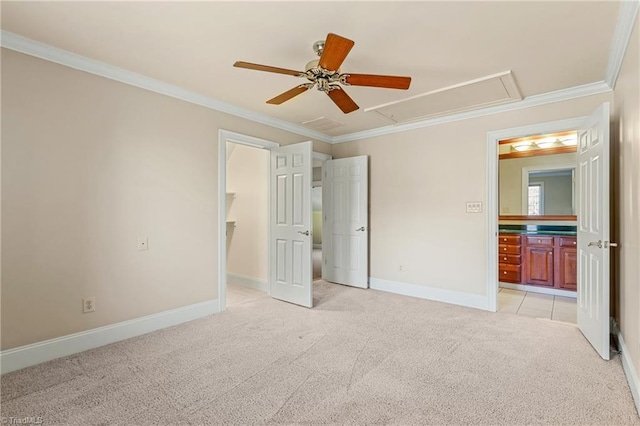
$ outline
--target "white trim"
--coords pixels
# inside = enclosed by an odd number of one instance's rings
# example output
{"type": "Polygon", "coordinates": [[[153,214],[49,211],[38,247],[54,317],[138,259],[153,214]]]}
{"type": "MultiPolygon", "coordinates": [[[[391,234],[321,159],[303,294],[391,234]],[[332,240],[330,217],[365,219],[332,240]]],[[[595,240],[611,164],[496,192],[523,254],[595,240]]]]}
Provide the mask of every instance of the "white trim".
{"type": "Polygon", "coordinates": [[[382,291],[441,302],[479,309],[488,310],[488,298],[485,296],[462,292],[415,284],[393,281],[370,277],[369,284],[370,289],[382,291]]]}
{"type": "Polygon", "coordinates": [[[332,137],[309,129],[305,127],[217,100],[195,92],[121,68],[98,61],[8,32],[0,29],[0,43],[2,47],[106,78],[205,107],[214,110],[226,113],[252,121],[328,143],[332,143],[332,137]]]}
{"type": "Polygon", "coordinates": [[[239,285],[240,286],[255,289],[266,292],[268,291],[268,284],[267,280],[264,280],[253,277],[227,272],[227,284],[239,285]]]}
{"type": "Polygon", "coordinates": [[[504,288],[522,291],[536,293],[558,296],[573,298],[577,298],[577,292],[573,291],[557,289],[553,288],[547,288],[539,286],[527,285],[511,283],[500,282],[499,285],[500,288],[504,288]]]}
{"type": "Polygon", "coordinates": [[[588,117],[583,116],[567,119],[493,131],[487,133],[487,202],[486,206],[487,216],[487,283],[487,294],[489,310],[496,312],[498,303],[498,263],[497,258],[498,244],[497,240],[498,230],[498,142],[503,139],[509,139],[524,136],[558,132],[578,129],[588,117]]]}
{"type": "MultiPolygon", "coordinates": [[[[227,142],[231,142],[263,149],[269,149],[280,146],[278,143],[222,129],[219,129],[218,134],[218,240],[218,249],[217,263],[218,271],[217,290],[219,307],[218,308],[219,312],[223,312],[226,308],[227,273],[226,268],[227,257],[226,238],[226,181],[227,159],[226,150],[227,142]]],[[[266,256],[269,258],[269,251],[266,256]]]]}
{"type": "Polygon", "coordinates": [[[622,333],[619,329],[617,324],[614,319],[611,320],[612,332],[617,336],[618,340],[623,370],[627,379],[635,404],[638,416],[640,417],[640,378],[630,357],[629,352],[623,337],[622,333]]]}
{"type": "Polygon", "coordinates": [[[0,351],[0,370],[2,374],[70,355],[162,329],[218,313],[218,302],[213,300],[202,302],[146,316],[101,327],[52,339],[16,348],[0,351]]]}
{"type": "Polygon", "coordinates": [[[374,129],[357,132],[339,136],[335,136],[331,139],[333,144],[348,142],[411,130],[479,117],[489,115],[538,106],[561,101],[608,92],[612,90],[603,80],[599,82],[592,83],[537,95],[530,96],[525,98],[521,101],[512,102],[508,104],[500,105],[431,119],[403,124],[385,126],[374,129]]]}
{"type": "Polygon", "coordinates": [[[637,0],[633,1],[621,1],[618,17],[611,44],[604,82],[612,89],[614,89],[622,64],[626,50],[632,34],[636,19],[640,9],[640,2],[637,0]]]}
{"type": "Polygon", "coordinates": [[[312,159],[314,160],[318,160],[322,162],[333,159],[331,158],[333,157],[329,154],[322,153],[313,151],[312,154],[312,159]]]}
{"type": "Polygon", "coordinates": [[[486,180],[487,190],[487,199],[485,206],[487,217],[487,260],[488,264],[486,277],[487,283],[487,290],[488,310],[492,312],[497,312],[498,306],[498,299],[497,294],[498,290],[493,288],[493,283],[498,283],[498,249],[497,245],[498,227],[498,143],[488,132],[487,137],[487,176],[486,180]],[[490,266],[495,264],[495,269],[490,266]]]}

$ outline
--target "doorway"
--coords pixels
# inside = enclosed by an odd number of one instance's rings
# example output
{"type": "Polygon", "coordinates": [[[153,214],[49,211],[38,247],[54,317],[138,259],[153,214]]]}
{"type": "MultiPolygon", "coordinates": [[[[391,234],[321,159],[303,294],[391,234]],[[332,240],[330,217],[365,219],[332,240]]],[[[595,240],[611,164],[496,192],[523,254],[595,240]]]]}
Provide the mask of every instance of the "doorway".
{"type": "Polygon", "coordinates": [[[577,276],[577,221],[575,201],[575,174],[577,162],[577,130],[558,132],[498,140],[498,215],[498,311],[575,324],[577,320],[576,296],[577,276]]]}
{"type": "MultiPolygon", "coordinates": [[[[234,188],[227,187],[227,155],[231,158],[242,150],[255,150],[265,154],[273,162],[273,153],[284,149],[279,147],[278,143],[221,129],[218,133],[218,236],[218,268],[217,281],[219,311],[224,311],[227,306],[227,285],[229,278],[243,280],[247,287],[256,287],[260,290],[266,291],[266,295],[274,297],[268,285],[269,277],[264,281],[243,275],[230,271],[228,267],[228,249],[239,240],[241,223],[240,218],[236,216],[241,194],[235,193],[234,188]],[[232,148],[236,152],[229,155],[228,148],[234,146],[243,148],[232,148]]],[[[269,220],[271,213],[272,201],[267,200],[269,205],[265,212],[266,220],[264,224],[268,236],[266,241],[270,242],[272,237],[272,231],[269,220]]],[[[324,162],[331,159],[331,155],[311,152],[311,156],[314,165],[321,167],[324,162]]],[[[271,273],[270,265],[274,251],[272,247],[267,246],[266,250],[261,256],[260,262],[265,261],[267,270],[271,273]]],[[[273,166],[268,164],[264,176],[267,182],[268,194],[272,194],[273,184],[270,176],[270,171],[273,166]]],[[[311,190],[311,167],[307,179],[310,193],[311,190]]],[[[311,202],[309,197],[308,206],[303,209],[311,212],[311,202]]],[[[312,254],[310,248],[308,254],[310,260],[312,254]]],[[[311,271],[309,267],[309,279],[311,279],[311,271]]],[[[254,219],[249,218],[246,224],[254,219]]],[[[300,159],[296,155],[295,162],[300,159]]]]}
{"type": "MultiPolygon", "coordinates": [[[[501,202],[499,188],[498,147],[501,140],[529,137],[577,129],[576,193],[577,199],[575,211],[577,216],[574,257],[577,264],[576,290],[577,294],[577,325],[581,332],[603,359],[610,360],[610,319],[609,314],[610,292],[610,248],[618,245],[609,241],[610,236],[609,221],[609,133],[610,111],[609,103],[604,103],[589,116],[490,132],[487,135],[488,170],[487,177],[487,227],[488,231],[487,246],[487,283],[488,309],[494,312],[498,309],[499,277],[499,263],[501,254],[522,255],[517,249],[523,244],[528,250],[532,241],[531,251],[524,254],[535,258],[534,265],[544,271],[536,270],[536,280],[540,279],[539,284],[544,284],[544,277],[553,274],[551,260],[554,254],[550,247],[563,249],[563,235],[557,238],[537,232],[534,236],[500,235],[499,216],[501,202]],[[506,244],[502,248],[499,243],[506,244]]],[[[517,276],[517,268],[510,266],[501,272],[515,280],[517,276]]],[[[508,265],[515,263],[516,258],[503,262],[508,265]]]]}
{"type": "Polygon", "coordinates": [[[268,288],[268,248],[269,168],[269,151],[257,147],[226,141],[227,152],[226,159],[226,234],[227,306],[238,305],[265,296],[268,288]]]}
{"type": "MultiPolygon", "coordinates": [[[[540,135],[557,134],[575,130],[583,124],[587,117],[577,118],[502,130],[488,133],[487,143],[488,157],[488,187],[487,206],[488,228],[488,269],[487,290],[490,311],[498,311],[498,295],[501,291],[500,282],[506,282],[499,277],[499,261],[516,265],[507,269],[508,273],[503,275],[510,277],[510,281],[522,281],[523,271],[517,265],[518,256],[527,255],[522,252],[522,236],[507,237],[503,243],[508,246],[505,254],[513,256],[504,261],[504,254],[500,260],[498,237],[501,229],[505,231],[509,225],[514,227],[526,222],[529,211],[523,212],[523,208],[528,208],[528,193],[523,195],[523,169],[531,165],[516,164],[518,158],[536,158],[515,155],[505,161],[505,154],[523,152],[517,150],[531,143],[525,139],[533,136],[543,140],[540,135]],[[513,179],[508,179],[507,173],[513,174],[513,179]],[[509,189],[501,194],[501,180],[503,184],[502,190],[509,189]],[[503,168],[499,167],[503,160],[503,168]]],[[[575,160],[571,161],[561,158],[555,163],[575,164],[575,160]]],[[[562,222],[548,220],[534,223],[552,223],[562,227],[562,222]]],[[[527,291],[527,287],[513,287],[507,290],[527,291]]],[[[574,227],[576,219],[575,214],[572,219],[574,227]]],[[[559,293],[560,297],[571,295],[559,293]]]]}
{"type": "Polygon", "coordinates": [[[218,270],[217,283],[219,312],[225,311],[227,305],[228,283],[234,286],[234,303],[243,298],[268,294],[268,232],[269,150],[280,146],[274,142],[224,130],[219,130],[218,145],[218,229],[218,270]],[[249,254],[252,262],[245,262],[244,254],[249,254]],[[266,208],[259,213],[255,214],[257,208],[266,208]],[[256,167],[260,172],[255,172],[256,167]]]}

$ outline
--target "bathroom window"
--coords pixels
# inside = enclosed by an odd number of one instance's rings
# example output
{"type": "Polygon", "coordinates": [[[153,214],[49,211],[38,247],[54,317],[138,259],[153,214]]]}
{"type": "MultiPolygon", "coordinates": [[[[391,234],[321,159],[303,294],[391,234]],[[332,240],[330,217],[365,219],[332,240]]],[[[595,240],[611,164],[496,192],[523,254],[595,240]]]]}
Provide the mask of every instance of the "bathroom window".
{"type": "Polygon", "coordinates": [[[530,182],[528,189],[528,215],[544,215],[544,182],[530,182]]]}

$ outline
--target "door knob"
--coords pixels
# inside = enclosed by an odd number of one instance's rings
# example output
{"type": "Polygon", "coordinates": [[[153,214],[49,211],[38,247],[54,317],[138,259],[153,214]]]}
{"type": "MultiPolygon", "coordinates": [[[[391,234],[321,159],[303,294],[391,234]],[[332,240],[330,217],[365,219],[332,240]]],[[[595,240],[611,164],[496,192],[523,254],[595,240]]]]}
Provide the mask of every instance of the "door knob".
{"type": "Polygon", "coordinates": [[[310,234],[311,233],[307,230],[308,231],[298,231],[298,233],[304,235],[309,236],[310,234]]]}
{"type": "Polygon", "coordinates": [[[601,239],[596,242],[590,242],[588,245],[588,247],[597,246],[598,248],[602,248],[603,246],[601,239]]]}
{"type": "Polygon", "coordinates": [[[363,226],[357,229],[355,230],[358,231],[365,231],[365,227],[363,226]]]}
{"type": "Polygon", "coordinates": [[[618,243],[610,242],[606,242],[605,240],[605,248],[610,247],[618,247],[618,243]]]}

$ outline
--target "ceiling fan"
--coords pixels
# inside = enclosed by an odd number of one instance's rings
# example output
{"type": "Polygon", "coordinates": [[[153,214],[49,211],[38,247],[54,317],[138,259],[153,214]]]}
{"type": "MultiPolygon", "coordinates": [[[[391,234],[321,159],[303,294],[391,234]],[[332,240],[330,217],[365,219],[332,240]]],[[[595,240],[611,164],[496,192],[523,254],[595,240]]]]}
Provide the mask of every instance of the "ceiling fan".
{"type": "Polygon", "coordinates": [[[306,66],[304,72],[239,61],[234,63],[234,67],[284,74],[309,79],[308,83],[301,84],[267,101],[268,104],[279,105],[308,90],[315,86],[317,90],[325,92],[338,107],[346,114],[359,109],[358,105],[350,98],[341,85],[364,86],[408,90],[412,77],[345,73],[341,73],[340,66],[354,45],[353,41],[330,32],[325,41],[319,41],[313,44],[313,50],[321,58],[309,62],[306,66]]]}

